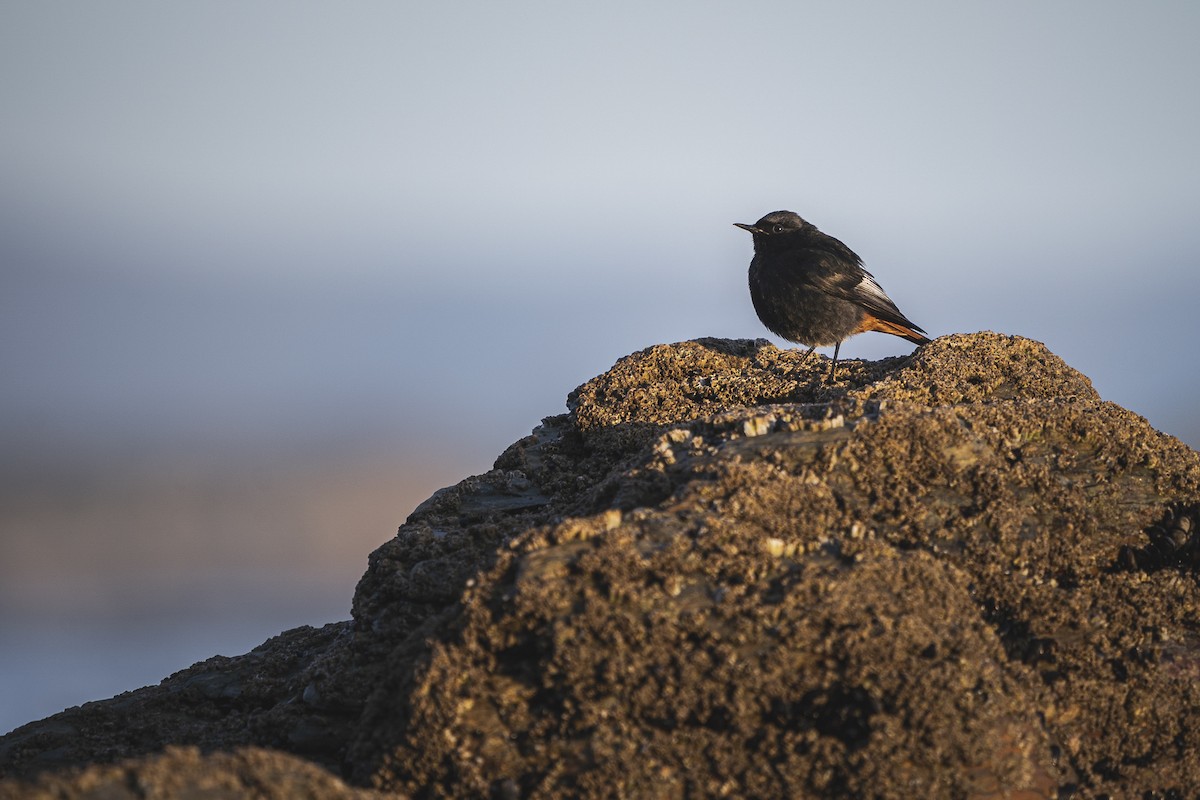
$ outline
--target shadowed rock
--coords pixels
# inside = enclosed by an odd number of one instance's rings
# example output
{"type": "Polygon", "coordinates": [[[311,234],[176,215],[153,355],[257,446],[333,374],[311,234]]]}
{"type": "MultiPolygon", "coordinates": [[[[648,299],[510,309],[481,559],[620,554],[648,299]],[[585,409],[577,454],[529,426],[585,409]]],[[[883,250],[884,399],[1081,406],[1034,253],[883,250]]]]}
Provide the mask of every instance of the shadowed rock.
{"type": "Polygon", "coordinates": [[[0,782],[0,800],[59,800],[65,796],[101,800],[139,800],[146,798],[169,800],[237,800],[244,797],[259,800],[380,800],[397,796],[349,787],[326,771],[302,759],[280,752],[250,748],[204,756],[197,749],[169,746],[162,754],[113,765],[96,766],[45,777],[34,786],[0,782]]]}
{"type": "Polygon", "coordinates": [[[570,394],[568,408],[504,452],[492,471],[436,493],[374,554],[354,596],[354,622],[289,632],[243,657],[205,661],[155,687],[61,713],[0,738],[0,768],[13,777],[143,755],[122,769],[150,769],[164,744],[193,744],[207,751],[254,745],[289,752],[368,787],[420,796],[642,797],[830,795],[1008,797],[1164,793],[1200,785],[1200,639],[1195,634],[1200,606],[1200,456],[1130,412],[1100,400],[1088,381],[1035,341],[989,333],[942,337],[907,358],[843,363],[836,386],[824,384],[825,363],[758,341],[701,340],[641,350],[570,394]]]}

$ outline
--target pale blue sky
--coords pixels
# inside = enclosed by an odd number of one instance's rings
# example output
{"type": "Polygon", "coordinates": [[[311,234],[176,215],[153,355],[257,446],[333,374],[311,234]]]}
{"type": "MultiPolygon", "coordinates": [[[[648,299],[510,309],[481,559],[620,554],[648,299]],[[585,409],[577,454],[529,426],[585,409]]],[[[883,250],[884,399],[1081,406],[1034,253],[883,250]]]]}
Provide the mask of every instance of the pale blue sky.
{"type": "MultiPolygon", "coordinates": [[[[1097,380],[1102,390],[1197,444],[1200,429],[1170,404],[1196,377],[1168,373],[1200,328],[1190,311],[1196,278],[1200,121],[1200,8],[1193,3],[661,3],[657,4],[467,3],[11,3],[0,8],[0,170],[5,296],[3,364],[22,384],[0,393],[2,417],[18,427],[29,413],[68,415],[89,431],[162,418],[166,428],[274,426],[284,404],[304,427],[323,424],[321,402],[357,405],[381,424],[397,410],[394,398],[444,409],[447,398],[418,387],[459,380],[465,362],[491,375],[530,375],[540,388],[508,386],[525,412],[495,445],[557,407],[566,390],[633,348],[700,335],[762,336],[743,289],[749,238],[729,225],[780,208],[794,209],[855,248],[905,311],[933,334],[990,328],[1039,338],[1097,380]]],[[[869,335],[847,345],[850,355],[878,356],[906,346],[869,335]]]]}

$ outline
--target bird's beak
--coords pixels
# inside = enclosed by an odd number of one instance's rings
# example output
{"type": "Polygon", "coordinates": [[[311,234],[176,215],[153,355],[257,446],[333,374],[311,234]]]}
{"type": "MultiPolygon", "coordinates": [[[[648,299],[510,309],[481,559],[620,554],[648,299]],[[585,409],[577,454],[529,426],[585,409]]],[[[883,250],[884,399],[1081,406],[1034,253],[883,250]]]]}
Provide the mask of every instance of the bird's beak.
{"type": "Polygon", "coordinates": [[[761,233],[760,229],[759,229],[754,226],[749,224],[739,223],[734,223],[735,226],[743,229],[753,234],[757,234],[761,233]]]}

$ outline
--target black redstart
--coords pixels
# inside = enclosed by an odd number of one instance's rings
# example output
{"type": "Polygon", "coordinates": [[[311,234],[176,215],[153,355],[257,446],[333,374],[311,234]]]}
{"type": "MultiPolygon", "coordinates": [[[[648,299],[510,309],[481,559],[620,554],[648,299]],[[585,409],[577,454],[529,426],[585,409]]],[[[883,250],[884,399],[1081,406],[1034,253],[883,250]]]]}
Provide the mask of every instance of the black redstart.
{"type": "Polygon", "coordinates": [[[734,223],[752,234],[755,254],[749,268],[749,285],[752,302],[759,318],[768,329],[787,340],[808,345],[807,358],[817,346],[835,345],[835,350],[828,380],[833,383],[841,342],[854,334],[869,331],[879,331],[902,337],[917,344],[930,342],[923,331],[904,316],[871,275],[863,268],[861,259],[841,241],[825,234],[793,212],[776,210],[752,224],[734,223]]]}

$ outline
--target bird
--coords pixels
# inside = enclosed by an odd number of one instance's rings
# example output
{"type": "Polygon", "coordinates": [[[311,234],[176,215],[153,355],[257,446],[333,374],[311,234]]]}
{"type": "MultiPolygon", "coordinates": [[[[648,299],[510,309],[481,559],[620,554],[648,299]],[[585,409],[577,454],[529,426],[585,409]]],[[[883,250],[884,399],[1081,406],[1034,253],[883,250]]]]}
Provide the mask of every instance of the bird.
{"type": "Polygon", "coordinates": [[[861,258],[841,241],[820,231],[817,227],[790,211],[775,211],[764,216],[753,224],[733,223],[752,234],[755,254],[749,266],[749,286],[752,303],[761,322],[771,331],[787,340],[810,346],[804,357],[809,358],[816,347],[832,345],[836,348],[827,380],[833,384],[841,342],[860,332],[877,331],[898,336],[919,345],[930,342],[923,330],[903,315],[872,275],[864,268],[861,258]]]}

